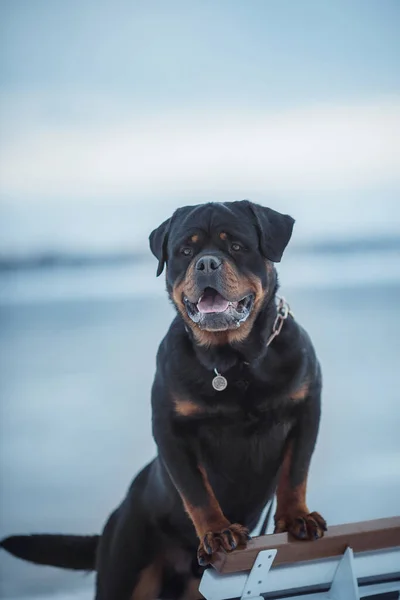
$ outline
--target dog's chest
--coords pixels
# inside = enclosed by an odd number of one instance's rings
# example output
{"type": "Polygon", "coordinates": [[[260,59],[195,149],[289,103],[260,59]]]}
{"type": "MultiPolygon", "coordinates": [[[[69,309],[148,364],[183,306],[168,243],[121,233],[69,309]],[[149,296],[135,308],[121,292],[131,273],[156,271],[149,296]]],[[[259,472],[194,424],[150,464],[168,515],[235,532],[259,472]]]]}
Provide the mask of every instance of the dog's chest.
{"type": "Polygon", "coordinates": [[[275,411],[268,411],[255,408],[242,408],[238,407],[236,411],[222,412],[199,424],[196,437],[201,458],[215,469],[220,470],[227,474],[230,470],[237,472],[236,470],[261,473],[269,466],[280,460],[284,444],[292,424],[290,415],[284,415],[275,411]]]}

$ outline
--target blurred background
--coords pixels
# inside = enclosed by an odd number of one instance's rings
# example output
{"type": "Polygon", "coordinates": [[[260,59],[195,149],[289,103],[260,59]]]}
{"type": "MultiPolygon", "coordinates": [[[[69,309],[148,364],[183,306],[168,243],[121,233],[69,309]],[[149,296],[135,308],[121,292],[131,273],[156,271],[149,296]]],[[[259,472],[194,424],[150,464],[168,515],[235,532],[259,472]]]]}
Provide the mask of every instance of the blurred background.
{"type": "MultiPolygon", "coordinates": [[[[155,366],[155,353],[173,315],[147,244],[148,234],[179,205],[248,198],[292,215],[297,220],[293,237],[279,270],[283,291],[297,317],[310,332],[322,363],[325,385],[321,431],[312,466],[309,490],[310,508],[321,511],[331,524],[395,515],[400,505],[400,419],[398,378],[400,323],[400,110],[399,46],[400,4],[397,0],[281,0],[113,0],[1,0],[0,5],[0,345],[0,477],[0,535],[30,532],[99,532],[109,512],[119,503],[133,476],[155,453],[150,427],[149,393],[155,366]]],[[[92,598],[93,577],[25,564],[1,552],[1,598],[92,598]]]]}

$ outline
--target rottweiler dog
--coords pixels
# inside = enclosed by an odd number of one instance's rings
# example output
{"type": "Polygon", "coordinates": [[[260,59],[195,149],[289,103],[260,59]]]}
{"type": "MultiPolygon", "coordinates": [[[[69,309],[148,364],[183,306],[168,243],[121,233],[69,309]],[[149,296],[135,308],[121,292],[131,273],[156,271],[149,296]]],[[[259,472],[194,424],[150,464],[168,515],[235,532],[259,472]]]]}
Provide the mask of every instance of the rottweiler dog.
{"type": "Polygon", "coordinates": [[[101,536],[63,536],[53,535],[13,536],[2,541],[2,546],[15,555],[37,563],[97,571],[96,600],[120,600],[191,599],[199,597],[198,585],[202,570],[212,561],[214,553],[244,548],[267,503],[276,492],[275,532],[287,532],[302,540],[315,540],[325,535],[326,523],[319,513],[310,511],[306,502],[307,475],[318,432],[320,416],[321,375],[319,363],[308,335],[292,316],[285,302],[277,299],[278,281],[274,263],[279,262],[291,237],[294,220],[289,216],[247,201],[239,201],[182,207],[150,234],[150,247],[158,262],[157,276],[166,268],[166,287],[178,314],[158,349],[156,374],[152,390],[153,431],[159,455],[137,475],[121,505],[111,514],[101,536]]]}

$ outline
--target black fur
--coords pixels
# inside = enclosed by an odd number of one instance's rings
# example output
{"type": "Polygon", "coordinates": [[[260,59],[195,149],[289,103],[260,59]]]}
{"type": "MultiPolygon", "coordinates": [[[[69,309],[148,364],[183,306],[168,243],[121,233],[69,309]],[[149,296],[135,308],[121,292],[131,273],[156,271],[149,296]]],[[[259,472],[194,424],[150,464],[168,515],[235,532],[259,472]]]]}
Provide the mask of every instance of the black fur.
{"type": "MultiPolygon", "coordinates": [[[[244,201],[181,208],[150,235],[150,247],[159,262],[157,275],[167,266],[167,290],[177,309],[177,315],[159,348],[156,374],[152,390],[153,430],[159,455],[137,475],[122,503],[109,519],[100,539],[57,536],[21,536],[8,538],[1,543],[5,549],[26,560],[71,568],[97,568],[97,600],[118,600],[139,599],[146,569],[151,565],[153,578],[159,578],[159,589],[153,592],[155,598],[180,598],[191,578],[200,578],[202,569],[197,563],[205,564],[213,557],[208,553],[229,544],[229,548],[245,545],[246,530],[255,527],[263,509],[278,487],[277,530],[287,530],[299,537],[315,538],[323,535],[324,521],[317,513],[309,513],[301,497],[318,431],[321,383],[320,369],[309,336],[291,316],[286,320],[279,336],[267,347],[277,313],[276,303],[277,277],[271,261],[278,262],[292,234],[293,218],[269,209],[244,201]],[[233,274],[237,273],[236,290],[251,290],[255,299],[252,311],[246,322],[237,324],[234,317],[215,319],[215,315],[203,315],[200,327],[185,312],[186,289],[194,306],[205,288],[216,290],[227,299],[233,274]],[[208,274],[196,267],[198,258],[210,253],[221,261],[221,268],[208,274]],[[229,386],[223,391],[215,391],[212,385],[215,368],[226,377],[229,386]]],[[[240,300],[238,291],[233,302],[240,300]]]]}
{"type": "Polygon", "coordinates": [[[91,571],[95,569],[95,558],[100,537],[99,535],[88,536],[56,535],[40,534],[42,535],[29,535],[13,536],[3,539],[0,544],[7,551],[17,557],[21,557],[34,563],[39,564],[71,569],[91,571]]]}

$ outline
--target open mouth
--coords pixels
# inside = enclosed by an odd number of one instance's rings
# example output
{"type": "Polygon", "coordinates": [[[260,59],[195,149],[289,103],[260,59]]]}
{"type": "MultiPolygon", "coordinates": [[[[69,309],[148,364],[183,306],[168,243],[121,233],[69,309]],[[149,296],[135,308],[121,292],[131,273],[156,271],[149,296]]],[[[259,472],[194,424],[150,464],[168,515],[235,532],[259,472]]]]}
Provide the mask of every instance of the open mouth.
{"type": "Polygon", "coordinates": [[[230,301],[213,288],[207,286],[197,303],[191,303],[185,295],[183,299],[188,315],[194,322],[206,329],[209,324],[211,329],[227,329],[233,327],[237,327],[249,317],[254,301],[254,295],[250,294],[237,301],[230,301]]]}

